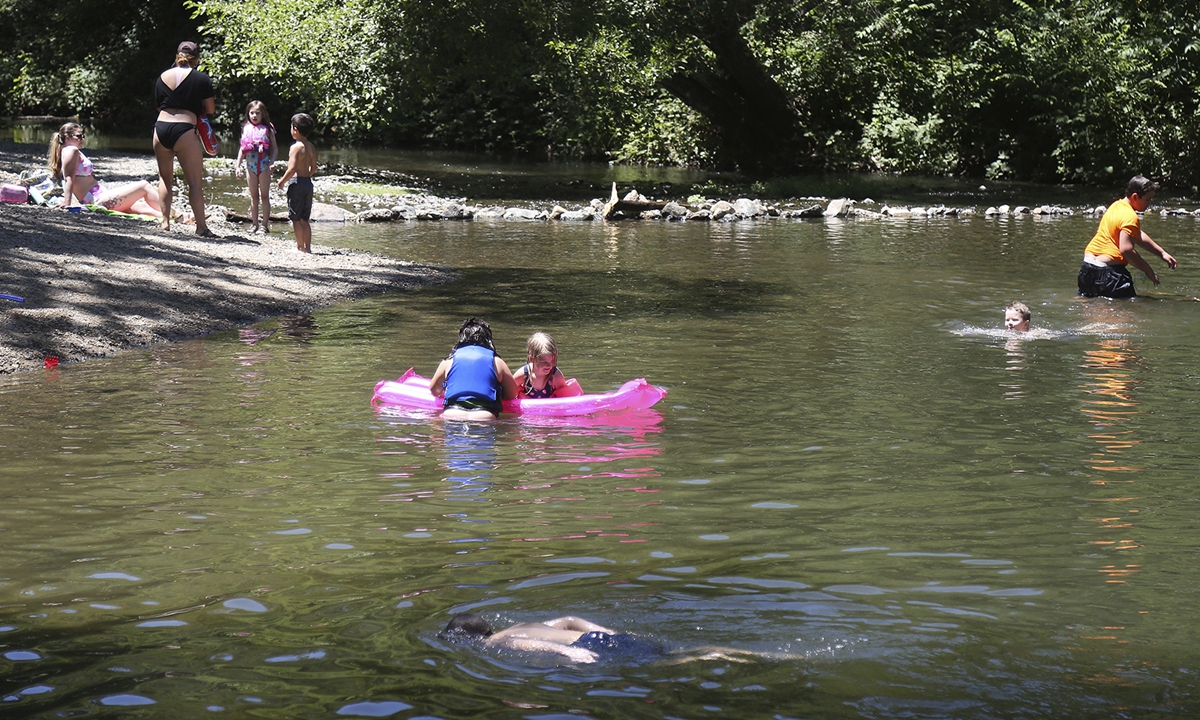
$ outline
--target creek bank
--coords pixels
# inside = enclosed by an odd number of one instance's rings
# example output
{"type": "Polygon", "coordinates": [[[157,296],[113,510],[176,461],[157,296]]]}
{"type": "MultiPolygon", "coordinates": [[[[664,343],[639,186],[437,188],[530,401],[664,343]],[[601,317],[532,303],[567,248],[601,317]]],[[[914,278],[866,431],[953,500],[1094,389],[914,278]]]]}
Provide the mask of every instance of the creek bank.
{"type": "MultiPolygon", "coordinates": [[[[197,238],[192,227],[176,223],[166,232],[156,223],[86,212],[74,213],[32,205],[0,203],[0,293],[24,299],[22,303],[0,297],[0,375],[42,367],[50,357],[62,362],[78,361],[241,326],[267,317],[309,313],[338,301],[400,289],[411,289],[452,280],[453,272],[363,252],[313,244],[313,254],[298,253],[293,238],[280,234],[249,236],[226,220],[226,209],[214,207],[208,222],[218,238],[197,238]]],[[[90,150],[98,175],[108,182],[154,177],[153,158],[90,150]]],[[[31,155],[29,147],[0,142],[0,182],[12,182],[20,172],[45,160],[31,155]]]]}

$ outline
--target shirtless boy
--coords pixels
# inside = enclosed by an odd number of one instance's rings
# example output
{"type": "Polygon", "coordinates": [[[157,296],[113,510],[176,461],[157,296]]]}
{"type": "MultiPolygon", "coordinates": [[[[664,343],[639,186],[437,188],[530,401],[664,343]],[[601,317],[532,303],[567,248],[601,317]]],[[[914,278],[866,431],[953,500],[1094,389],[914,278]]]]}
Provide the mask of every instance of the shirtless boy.
{"type": "Polygon", "coordinates": [[[313,187],[312,178],[317,169],[317,158],[315,147],[307,138],[316,125],[312,117],[305,113],[298,113],[291,118],[291,134],[295,142],[290,146],[287,170],[276,186],[281,190],[287,185],[287,194],[289,218],[292,222],[298,251],[311,253],[311,226],[310,221],[313,198],[313,187]]]}

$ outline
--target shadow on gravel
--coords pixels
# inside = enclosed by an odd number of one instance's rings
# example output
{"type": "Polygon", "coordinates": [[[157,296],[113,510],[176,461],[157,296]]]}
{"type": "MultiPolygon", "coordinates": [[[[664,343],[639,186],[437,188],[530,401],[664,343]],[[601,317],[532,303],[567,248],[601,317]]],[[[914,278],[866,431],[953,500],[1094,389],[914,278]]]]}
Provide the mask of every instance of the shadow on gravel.
{"type": "Polygon", "coordinates": [[[231,234],[216,238],[199,238],[189,233],[163,232],[154,224],[126,219],[18,206],[0,207],[0,291],[25,297],[25,304],[0,304],[0,373],[40,366],[45,355],[54,355],[66,360],[110,355],[122,349],[204,334],[276,315],[306,313],[342,299],[445,282],[451,276],[444,271],[347,250],[319,248],[320,254],[303,255],[285,238],[258,241],[231,234]]]}

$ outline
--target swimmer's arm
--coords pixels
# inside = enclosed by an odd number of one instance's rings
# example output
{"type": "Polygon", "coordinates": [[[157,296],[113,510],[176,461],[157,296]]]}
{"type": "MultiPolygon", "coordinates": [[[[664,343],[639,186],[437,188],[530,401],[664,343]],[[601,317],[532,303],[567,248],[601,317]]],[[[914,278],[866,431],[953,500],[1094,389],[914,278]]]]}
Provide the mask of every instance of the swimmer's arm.
{"type": "Polygon", "coordinates": [[[617,634],[616,631],[576,616],[565,616],[546,621],[542,624],[558,629],[583,633],[596,632],[600,632],[608,634],[617,634]]]}
{"type": "Polygon", "coordinates": [[[512,399],[518,396],[518,386],[511,371],[503,359],[496,357],[494,363],[496,375],[501,385],[503,392],[503,399],[512,399]]]}
{"type": "Polygon", "coordinates": [[[445,382],[452,362],[449,358],[441,362],[430,381],[430,391],[433,396],[437,398],[444,398],[445,390],[445,382]]]}
{"type": "Polygon", "coordinates": [[[576,662],[583,663],[591,663],[597,661],[597,655],[591,651],[562,644],[548,641],[514,637],[506,640],[504,644],[509,647],[518,651],[552,653],[562,655],[576,662]]]}
{"type": "Polygon", "coordinates": [[[1177,262],[1175,258],[1168,253],[1144,232],[1140,232],[1141,236],[1137,243],[1142,246],[1153,252],[1159,257],[1172,269],[1177,268],[1177,262]]]}
{"type": "Polygon", "coordinates": [[[1152,281],[1154,285],[1158,285],[1160,281],[1154,270],[1138,252],[1136,246],[1133,236],[1126,230],[1121,230],[1119,237],[1118,246],[1125,259],[1132,265],[1144,273],[1146,277],[1152,281]]]}

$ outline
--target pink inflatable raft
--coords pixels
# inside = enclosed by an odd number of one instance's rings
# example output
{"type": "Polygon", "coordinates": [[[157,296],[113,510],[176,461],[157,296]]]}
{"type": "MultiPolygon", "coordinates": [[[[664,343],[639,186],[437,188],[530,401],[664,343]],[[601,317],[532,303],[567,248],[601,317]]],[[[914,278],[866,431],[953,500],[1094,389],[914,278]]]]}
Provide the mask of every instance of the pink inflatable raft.
{"type": "MultiPolygon", "coordinates": [[[[666,389],[652,385],[640,378],[625,383],[619,388],[611,392],[599,394],[578,394],[574,396],[542,399],[522,398],[504,401],[504,412],[528,416],[557,417],[584,415],[608,411],[645,409],[650,407],[667,395],[666,389]]],[[[396,381],[381,381],[375,387],[372,405],[397,405],[407,408],[437,412],[442,411],[442,400],[433,396],[429,390],[429,379],[416,374],[411,367],[396,381]]],[[[580,387],[573,378],[567,381],[572,388],[580,387]]]]}

